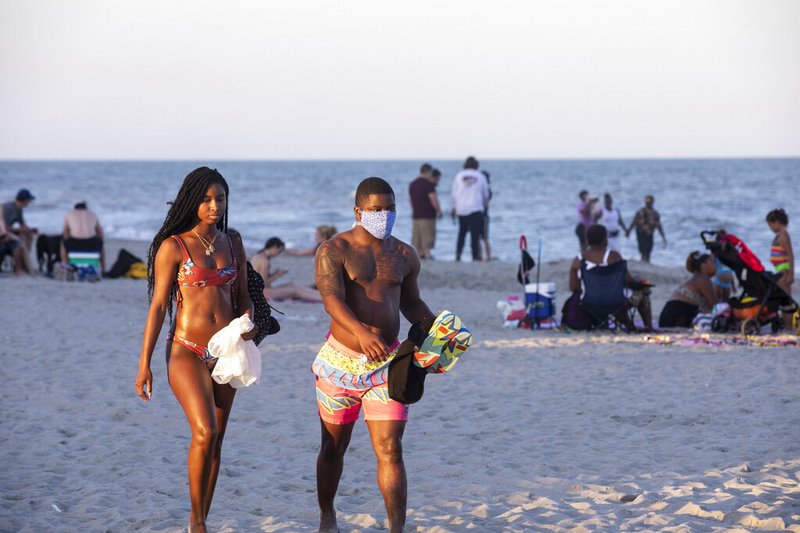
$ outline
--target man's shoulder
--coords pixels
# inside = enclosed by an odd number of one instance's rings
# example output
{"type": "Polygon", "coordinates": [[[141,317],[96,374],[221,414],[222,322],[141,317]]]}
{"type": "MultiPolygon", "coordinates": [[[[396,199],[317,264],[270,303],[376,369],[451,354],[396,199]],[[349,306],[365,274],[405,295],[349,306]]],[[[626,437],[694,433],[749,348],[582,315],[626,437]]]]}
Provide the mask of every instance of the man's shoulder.
{"type": "Polygon", "coordinates": [[[389,249],[393,251],[389,253],[398,254],[402,257],[406,265],[413,269],[414,265],[419,263],[419,258],[415,248],[409,244],[395,237],[390,237],[390,244],[392,245],[389,249]]]}
{"type": "Polygon", "coordinates": [[[486,178],[480,170],[472,169],[463,169],[458,172],[456,176],[480,176],[486,178]]]}
{"type": "Polygon", "coordinates": [[[406,251],[411,250],[415,249],[409,244],[405,242],[394,236],[390,236],[390,242],[399,250],[406,251]]]}
{"type": "Polygon", "coordinates": [[[466,185],[474,185],[481,182],[486,183],[485,177],[479,170],[471,169],[464,169],[457,173],[453,183],[462,183],[466,185]]]}
{"type": "Polygon", "coordinates": [[[316,254],[317,257],[324,255],[337,254],[343,253],[351,248],[352,244],[352,229],[351,229],[335,235],[329,239],[321,243],[318,248],[316,254]]]}
{"type": "Polygon", "coordinates": [[[426,183],[430,183],[424,178],[420,176],[411,181],[409,185],[409,191],[414,192],[418,191],[424,188],[426,183]]]}

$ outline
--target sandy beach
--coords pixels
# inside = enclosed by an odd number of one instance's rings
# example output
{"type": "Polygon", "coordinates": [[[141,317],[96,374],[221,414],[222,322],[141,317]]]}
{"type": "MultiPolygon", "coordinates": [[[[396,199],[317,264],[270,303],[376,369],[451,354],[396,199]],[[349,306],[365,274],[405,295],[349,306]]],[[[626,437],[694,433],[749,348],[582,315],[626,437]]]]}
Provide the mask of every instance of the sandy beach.
{"type": "MultiPolygon", "coordinates": [[[[455,310],[472,330],[476,341],[452,373],[429,377],[424,398],[412,407],[404,441],[409,488],[407,528],[411,531],[800,531],[800,348],[796,345],[774,347],[709,342],[690,345],[674,342],[696,337],[691,332],[656,335],[538,331],[503,328],[496,302],[522,291],[515,278],[515,264],[424,262],[420,282],[422,295],[432,308],[455,310]]],[[[17,278],[0,275],[4,326],[0,335],[1,375],[8,388],[0,404],[2,480],[0,484],[0,531],[183,531],[189,514],[186,454],[189,427],[167,384],[163,351],[153,359],[153,402],[143,404],[133,387],[147,305],[145,280],[105,280],[96,284],[56,282],[45,278],[17,278]]],[[[316,530],[315,465],[320,432],[310,365],[328,329],[328,318],[320,304],[280,302],[282,332],[262,342],[262,384],[238,392],[223,450],[222,468],[208,524],[213,532],[287,532],[316,530]]],[[[375,461],[364,423],[359,421],[354,432],[336,502],[342,531],[367,532],[384,530],[385,510],[375,479],[375,461]]],[[[652,306],[656,316],[673,289],[685,276],[684,270],[633,263],[629,267],[656,284],[652,306]]],[[[280,256],[274,266],[290,269],[285,281],[312,283],[312,258],[280,256]]],[[[559,311],[564,299],[568,261],[543,264],[541,279],[557,283],[559,311]]],[[[111,264],[121,246],[145,258],[146,243],[115,241],[107,248],[111,264]]]]}

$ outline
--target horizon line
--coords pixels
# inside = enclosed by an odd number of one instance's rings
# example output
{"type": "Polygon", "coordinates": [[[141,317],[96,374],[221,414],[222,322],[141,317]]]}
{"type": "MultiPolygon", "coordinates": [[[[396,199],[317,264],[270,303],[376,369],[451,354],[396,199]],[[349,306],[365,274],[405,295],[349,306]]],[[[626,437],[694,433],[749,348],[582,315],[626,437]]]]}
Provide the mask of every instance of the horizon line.
{"type": "MultiPolygon", "coordinates": [[[[237,162],[373,162],[386,161],[390,162],[451,161],[459,162],[464,160],[465,156],[460,158],[444,157],[446,158],[430,157],[358,158],[227,158],[207,157],[201,158],[187,157],[165,158],[128,158],[124,157],[100,158],[63,158],[59,157],[47,158],[0,158],[0,163],[13,162],[195,162],[207,160],[212,161],[237,162]]],[[[703,156],[648,156],[594,157],[478,157],[483,161],[643,161],[698,160],[765,160],[800,159],[800,154],[795,155],[750,155],[728,156],[711,155],[703,156]]]]}

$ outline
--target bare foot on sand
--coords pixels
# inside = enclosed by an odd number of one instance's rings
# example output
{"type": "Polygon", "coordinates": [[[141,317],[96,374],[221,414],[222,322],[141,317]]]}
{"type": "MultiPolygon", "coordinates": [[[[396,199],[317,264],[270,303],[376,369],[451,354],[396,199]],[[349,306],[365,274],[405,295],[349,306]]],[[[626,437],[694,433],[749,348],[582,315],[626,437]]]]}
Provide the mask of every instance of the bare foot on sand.
{"type": "Polygon", "coordinates": [[[320,520],[319,533],[339,533],[339,529],[337,523],[336,516],[335,512],[331,513],[321,513],[320,520]]]}
{"type": "Polygon", "coordinates": [[[188,530],[189,533],[206,533],[207,530],[204,522],[197,523],[193,524],[190,520],[190,522],[188,530]]]}

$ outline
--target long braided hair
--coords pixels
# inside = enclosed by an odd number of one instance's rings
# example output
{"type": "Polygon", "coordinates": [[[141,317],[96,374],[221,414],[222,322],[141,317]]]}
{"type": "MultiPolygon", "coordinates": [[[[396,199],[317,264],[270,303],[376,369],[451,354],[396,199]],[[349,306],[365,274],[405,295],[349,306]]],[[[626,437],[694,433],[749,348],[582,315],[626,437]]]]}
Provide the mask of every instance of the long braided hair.
{"type": "MultiPolygon", "coordinates": [[[[154,286],[154,268],[156,255],[163,241],[173,235],[183,233],[193,228],[196,223],[197,211],[208,189],[212,184],[217,183],[223,187],[227,201],[229,190],[227,182],[217,170],[206,167],[199,167],[188,174],[185,178],[174,201],[169,202],[170,207],[162,226],[155,236],[149,249],[147,269],[148,291],[148,300],[152,301],[154,286]]],[[[227,233],[228,215],[228,208],[215,226],[220,230],[227,233]]],[[[171,324],[172,318],[172,300],[175,296],[177,288],[174,283],[170,290],[168,311],[171,324]]]]}

